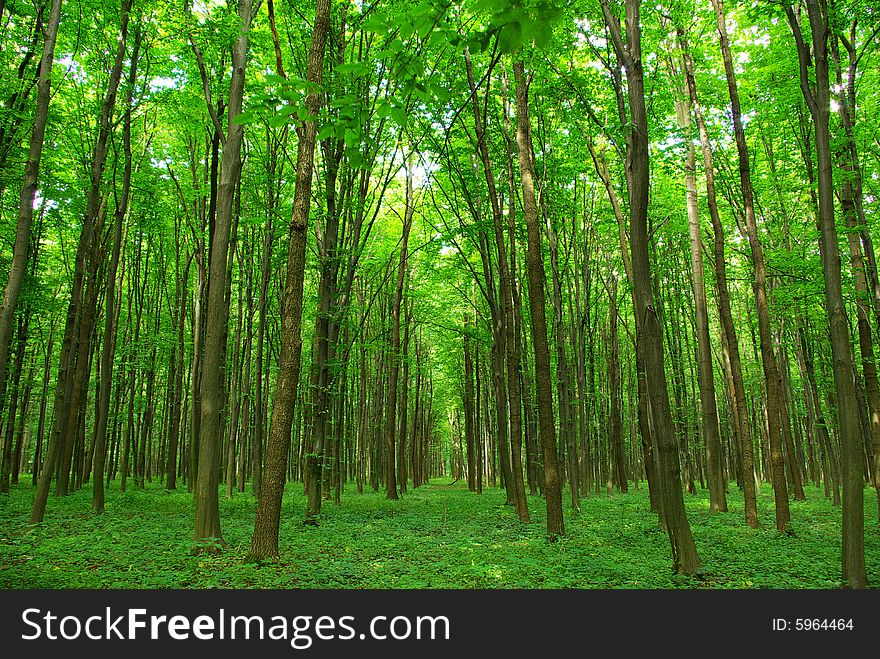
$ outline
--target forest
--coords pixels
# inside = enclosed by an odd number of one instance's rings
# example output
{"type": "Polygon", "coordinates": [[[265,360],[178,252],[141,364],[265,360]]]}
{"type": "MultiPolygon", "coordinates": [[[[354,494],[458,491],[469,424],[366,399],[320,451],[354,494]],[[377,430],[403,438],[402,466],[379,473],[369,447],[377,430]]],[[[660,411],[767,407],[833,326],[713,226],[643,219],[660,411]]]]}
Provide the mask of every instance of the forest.
{"type": "Polygon", "coordinates": [[[880,226],[880,14],[866,0],[320,0],[0,0],[0,446],[0,585],[4,588],[866,588],[880,584],[880,281],[873,238],[880,226]]]}

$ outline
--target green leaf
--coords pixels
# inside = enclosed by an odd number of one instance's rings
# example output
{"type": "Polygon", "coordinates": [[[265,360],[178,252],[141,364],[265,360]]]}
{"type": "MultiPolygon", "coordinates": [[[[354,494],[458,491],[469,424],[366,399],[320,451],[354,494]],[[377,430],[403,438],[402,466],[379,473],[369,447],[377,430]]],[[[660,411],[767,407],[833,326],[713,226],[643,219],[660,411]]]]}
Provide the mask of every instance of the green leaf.
{"type": "Polygon", "coordinates": [[[336,66],[335,69],[338,73],[352,73],[359,75],[366,73],[368,70],[368,66],[363,62],[348,62],[336,66]]]}
{"type": "Polygon", "coordinates": [[[399,106],[395,106],[391,108],[390,113],[391,117],[399,126],[404,127],[406,126],[408,117],[405,108],[399,106]]]}
{"type": "Polygon", "coordinates": [[[327,139],[333,136],[335,132],[335,127],[331,124],[328,123],[323,125],[320,129],[317,134],[317,139],[319,142],[327,139]]]}
{"type": "Polygon", "coordinates": [[[248,110],[247,110],[240,113],[232,118],[232,123],[236,125],[245,125],[255,123],[256,117],[254,113],[248,110]]]}
{"type": "Polygon", "coordinates": [[[375,14],[368,17],[362,24],[363,29],[379,35],[384,35],[388,33],[388,28],[384,21],[384,17],[377,14],[375,14]]]}
{"type": "Polygon", "coordinates": [[[517,21],[511,21],[502,27],[498,36],[500,50],[504,53],[510,53],[519,49],[522,45],[523,41],[523,37],[521,24],[517,21]]]}
{"type": "Polygon", "coordinates": [[[288,120],[287,116],[279,113],[270,117],[268,120],[268,125],[273,128],[278,128],[284,125],[288,120]]]}
{"type": "Polygon", "coordinates": [[[537,47],[543,49],[549,44],[553,36],[552,25],[549,21],[540,21],[534,24],[532,36],[537,47]]]}

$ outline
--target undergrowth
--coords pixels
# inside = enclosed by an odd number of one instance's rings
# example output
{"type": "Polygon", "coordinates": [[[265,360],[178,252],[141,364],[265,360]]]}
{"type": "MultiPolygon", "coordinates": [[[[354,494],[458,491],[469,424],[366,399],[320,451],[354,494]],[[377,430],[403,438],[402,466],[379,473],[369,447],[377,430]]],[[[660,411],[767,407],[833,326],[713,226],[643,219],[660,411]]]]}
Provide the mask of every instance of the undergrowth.
{"type": "MultiPolygon", "coordinates": [[[[646,486],[624,495],[584,497],[579,515],[566,508],[566,537],[549,544],[544,535],[544,503],[540,497],[529,497],[532,524],[520,524],[500,489],[488,489],[481,495],[469,492],[463,484],[436,480],[391,502],[382,493],[345,491],[340,506],[325,500],[318,527],[302,524],[305,502],[301,484],[288,484],[283,506],[279,559],[258,564],[244,563],[253,528],[256,500],[247,492],[220,501],[224,551],[214,554],[193,551],[194,501],[185,491],[167,492],[157,483],[120,492],[116,483],[108,490],[105,515],[91,514],[89,489],[49,501],[45,524],[32,527],[27,524],[34,490],[28,485],[13,486],[11,494],[0,498],[0,588],[454,588],[840,588],[840,511],[817,489],[808,486],[806,502],[791,501],[793,536],[775,532],[771,488],[762,487],[759,498],[761,528],[753,531],[744,524],[741,493],[731,484],[728,513],[709,513],[707,492],[684,497],[703,567],[697,577],[678,577],[672,572],[668,539],[649,510],[646,486]]],[[[866,490],[866,556],[869,584],[880,584],[880,539],[873,491],[866,490]]]]}

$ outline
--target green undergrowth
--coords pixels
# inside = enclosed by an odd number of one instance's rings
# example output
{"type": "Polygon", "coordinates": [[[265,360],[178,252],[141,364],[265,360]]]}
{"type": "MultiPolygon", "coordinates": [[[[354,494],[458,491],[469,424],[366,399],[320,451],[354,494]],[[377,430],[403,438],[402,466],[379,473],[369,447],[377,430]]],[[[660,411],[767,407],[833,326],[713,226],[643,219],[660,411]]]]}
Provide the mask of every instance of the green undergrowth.
{"type": "MultiPolygon", "coordinates": [[[[34,490],[28,485],[13,486],[11,495],[0,498],[0,588],[692,588],[840,588],[840,512],[817,488],[807,488],[807,501],[791,503],[793,535],[778,534],[774,528],[772,490],[765,485],[760,492],[761,529],[745,527],[740,492],[731,484],[729,513],[709,513],[707,492],[684,496],[703,567],[698,577],[679,577],[672,573],[669,544],[649,508],[646,486],[624,495],[584,497],[579,516],[566,506],[566,537],[550,544],[544,536],[544,500],[529,496],[532,523],[522,525],[498,488],[471,494],[463,484],[437,480],[390,502],[380,493],[357,494],[352,487],[344,493],[341,506],[325,501],[318,527],[302,524],[305,502],[301,484],[289,484],[284,500],[279,559],[259,564],[244,563],[254,523],[255,500],[248,492],[220,502],[225,550],[216,554],[193,552],[193,499],[185,492],[168,493],[156,483],[122,493],[115,483],[108,491],[105,515],[91,514],[89,489],[64,498],[50,498],[45,523],[31,528],[27,523],[34,490]]],[[[866,554],[869,584],[880,585],[880,541],[874,491],[865,490],[866,554]]]]}

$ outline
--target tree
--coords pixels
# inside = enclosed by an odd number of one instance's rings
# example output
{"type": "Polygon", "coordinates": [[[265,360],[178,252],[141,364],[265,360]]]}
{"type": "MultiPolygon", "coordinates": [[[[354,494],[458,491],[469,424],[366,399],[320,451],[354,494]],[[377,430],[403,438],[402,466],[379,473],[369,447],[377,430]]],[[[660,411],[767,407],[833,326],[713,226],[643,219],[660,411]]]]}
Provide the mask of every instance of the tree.
{"type": "Polygon", "coordinates": [[[657,466],[662,516],[672,547],[673,569],[684,574],[694,574],[701,566],[685,511],[681,488],[679,453],[673,430],[663,358],[662,327],[657,316],[652,289],[647,219],[649,188],[648,134],[642,62],[639,0],[626,0],[626,33],[624,42],[619,19],[613,14],[607,0],[602,0],[602,10],[618,60],[625,66],[631,125],[627,140],[627,187],[629,200],[631,256],[637,332],[645,367],[648,400],[657,452],[657,466]]]}
{"type": "Polygon", "coordinates": [[[813,120],[817,163],[819,244],[822,262],[832,355],[832,362],[839,419],[843,489],[842,560],[842,577],[852,588],[865,588],[867,584],[864,550],[864,503],[863,460],[850,344],[849,327],[842,291],[839,247],[834,218],[834,202],[831,145],[829,122],[831,104],[828,56],[829,22],[828,8],[817,0],[807,0],[807,8],[812,40],[812,59],[815,72],[815,90],[811,86],[808,74],[810,52],[801,33],[799,21],[791,6],[786,5],[786,12],[797,46],[802,93],[813,120]]]}
{"type": "Polygon", "coordinates": [[[34,116],[25,171],[20,193],[18,216],[13,253],[8,280],[4,288],[2,304],[0,308],[0,401],[5,400],[6,367],[18,299],[27,268],[28,253],[31,249],[33,216],[35,200],[40,178],[40,169],[51,94],[52,69],[61,11],[61,0],[51,0],[49,16],[43,30],[43,48],[38,70],[37,91],[34,116]]]}
{"type": "Polygon", "coordinates": [[[525,220],[528,238],[526,259],[528,272],[529,298],[535,367],[539,426],[544,465],[544,485],[543,489],[547,510],[547,534],[552,539],[566,535],[562,512],[561,485],[556,462],[556,443],[550,366],[546,319],[544,286],[545,278],[537,203],[535,193],[531,132],[529,117],[528,92],[523,61],[518,59],[513,64],[516,95],[516,138],[525,220]]]}
{"type": "Polygon", "coordinates": [[[228,128],[223,148],[217,199],[217,211],[211,244],[206,313],[205,356],[201,378],[201,419],[197,441],[198,445],[198,473],[194,489],[196,505],[195,540],[223,544],[220,525],[218,490],[219,447],[224,410],[223,397],[225,358],[225,347],[229,309],[226,297],[228,250],[233,216],[235,192],[241,173],[241,148],[245,127],[235,119],[241,115],[247,62],[248,33],[256,8],[251,0],[239,0],[237,13],[241,24],[232,54],[232,72],[228,100],[228,128]]]}
{"type": "Polygon", "coordinates": [[[319,0],[316,6],[315,18],[308,60],[307,81],[313,85],[306,97],[306,110],[309,116],[301,118],[297,151],[296,183],[287,259],[287,272],[284,289],[281,349],[279,359],[280,366],[270,422],[263,487],[257,509],[254,533],[248,558],[252,560],[261,560],[277,555],[281,507],[286,474],[294,407],[301,363],[301,330],[306,244],[318,116],[321,100],[318,90],[322,81],[325,46],[330,24],[330,0],[319,0]]]}

